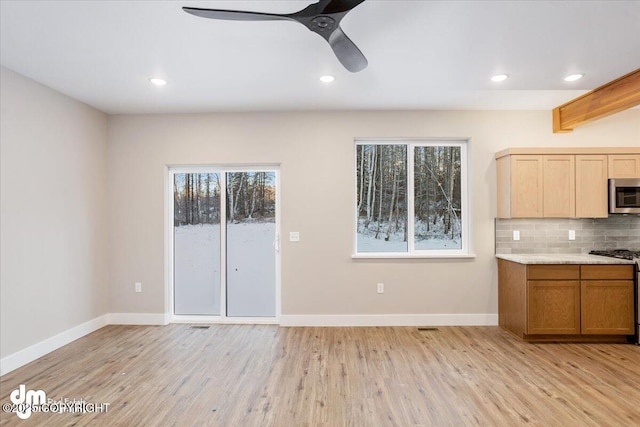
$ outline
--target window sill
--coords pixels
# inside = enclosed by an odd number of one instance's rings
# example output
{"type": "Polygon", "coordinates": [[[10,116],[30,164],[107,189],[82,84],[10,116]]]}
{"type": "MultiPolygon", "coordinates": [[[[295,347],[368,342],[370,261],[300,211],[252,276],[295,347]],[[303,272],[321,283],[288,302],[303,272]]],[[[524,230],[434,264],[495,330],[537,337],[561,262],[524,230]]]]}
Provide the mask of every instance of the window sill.
{"type": "Polygon", "coordinates": [[[472,259],[476,258],[476,254],[472,253],[468,253],[446,254],[442,253],[434,254],[417,254],[395,253],[361,253],[357,254],[352,254],[351,259],[472,259]]]}

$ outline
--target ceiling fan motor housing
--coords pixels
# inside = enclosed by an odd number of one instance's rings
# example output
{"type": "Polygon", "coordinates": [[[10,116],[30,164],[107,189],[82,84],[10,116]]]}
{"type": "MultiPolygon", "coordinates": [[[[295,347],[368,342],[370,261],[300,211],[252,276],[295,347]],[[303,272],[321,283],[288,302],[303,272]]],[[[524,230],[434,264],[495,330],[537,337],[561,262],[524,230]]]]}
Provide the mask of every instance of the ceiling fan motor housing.
{"type": "Polygon", "coordinates": [[[332,31],[336,26],[336,22],[332,17],[326,16],[321,15],[317,16],[311,20],[309,27],[312,31],[319,33],[328,32],[332,31]]]}

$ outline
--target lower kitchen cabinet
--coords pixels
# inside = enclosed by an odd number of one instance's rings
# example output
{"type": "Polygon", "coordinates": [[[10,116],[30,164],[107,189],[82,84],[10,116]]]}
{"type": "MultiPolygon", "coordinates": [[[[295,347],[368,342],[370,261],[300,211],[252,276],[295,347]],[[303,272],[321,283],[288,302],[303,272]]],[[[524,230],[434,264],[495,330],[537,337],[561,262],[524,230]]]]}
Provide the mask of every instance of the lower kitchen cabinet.
{"type": "Polygon", "coordinates": [[[632,265],[532,264],[526,265],[499,259],[499,325],[528,341],[611,341],[623,342],[634,333],[634,271],[632,265]]]}
{"type": "Polygon", "coordinates": [[[580,334],[580,267],[576,265],[562,265],[527,265],[526,270],[526,286],[527,334],[580,334]]]}
{"type": "Polygon", "coordinates": [[[633,271],[629,272],[629,266],[600,266],[586,265],[582,267],[581,294],[581,334],[591,334],[631,335],[635,333],[634,316],[634,292],[633,271]]]}
{"type": "Polygon", "coordinates": [[[581,309],[580,292],[580,282],[576,280],[553,281],[549,280],[527,281],[527,334],[580,334],[581,327],[580,322],[581,309]]]}

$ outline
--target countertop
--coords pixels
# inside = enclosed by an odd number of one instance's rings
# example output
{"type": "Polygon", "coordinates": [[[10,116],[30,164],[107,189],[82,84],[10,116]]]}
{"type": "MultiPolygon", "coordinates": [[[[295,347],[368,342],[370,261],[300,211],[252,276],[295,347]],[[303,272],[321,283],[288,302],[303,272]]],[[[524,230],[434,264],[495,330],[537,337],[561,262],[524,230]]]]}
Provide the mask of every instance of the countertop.
{"type": "Polygon", "coordinates": [[[633,260],[627,260],[587,254],[496,254],[496,258],[502,259],[522,264],[634,264],[633,260]]]}

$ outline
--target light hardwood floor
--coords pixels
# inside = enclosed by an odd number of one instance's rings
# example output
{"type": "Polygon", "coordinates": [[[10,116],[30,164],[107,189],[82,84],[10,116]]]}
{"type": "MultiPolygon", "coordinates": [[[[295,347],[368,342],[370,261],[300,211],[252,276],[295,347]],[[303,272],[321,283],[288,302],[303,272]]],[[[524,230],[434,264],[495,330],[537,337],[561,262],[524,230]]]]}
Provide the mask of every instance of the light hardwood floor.
{"type": "Polygon", "coordinates": [[[410,327],[380,328],[281,328],[269,325],[212,325],[208,330],[177,324],[164,327],[108,326],[0,378],[0,402],[9,402],[9,393],[23,383],[30,389],[43,389],[50,398],[82,398],[92,403],[110,402],[107,414],[33,414],[27,421],[19,420],[15,414],[2,413],[0,425],[195,426],[412,426],[460,426],[469,425],[492,426],[640,426],[640,347],[626,344],[526,344],[497,327],[443,327],[425,332],[410,327]]]}

